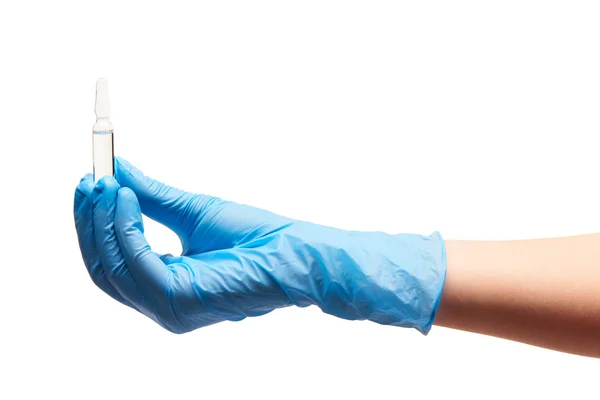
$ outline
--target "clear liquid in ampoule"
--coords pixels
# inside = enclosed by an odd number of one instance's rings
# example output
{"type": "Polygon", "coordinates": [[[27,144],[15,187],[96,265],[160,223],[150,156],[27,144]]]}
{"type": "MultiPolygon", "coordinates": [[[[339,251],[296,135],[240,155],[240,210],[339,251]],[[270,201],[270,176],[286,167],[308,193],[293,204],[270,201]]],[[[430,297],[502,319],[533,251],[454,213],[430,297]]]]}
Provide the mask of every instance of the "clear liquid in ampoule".
{"type": "Polygon", "coordinates": [[[96,182],[104,176],[113,176],[114,172],[114,152],[113,133],[93,133],[93,149],[94,179],[96,182]]]}

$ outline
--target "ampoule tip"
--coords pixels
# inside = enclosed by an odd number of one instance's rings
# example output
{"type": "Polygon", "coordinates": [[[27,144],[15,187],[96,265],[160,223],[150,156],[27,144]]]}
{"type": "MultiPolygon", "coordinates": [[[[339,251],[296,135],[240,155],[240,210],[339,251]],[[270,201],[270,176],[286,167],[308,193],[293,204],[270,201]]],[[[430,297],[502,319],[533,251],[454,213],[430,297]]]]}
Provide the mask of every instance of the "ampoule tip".
{"type": "Polygon", "coordinates": [[[108,82],[104,79],[99,79],[96,84],[96,92],[95,113],[98,119],[103,118],[109,119],[110,115],[109,99],[108,90],[108,82]]]}

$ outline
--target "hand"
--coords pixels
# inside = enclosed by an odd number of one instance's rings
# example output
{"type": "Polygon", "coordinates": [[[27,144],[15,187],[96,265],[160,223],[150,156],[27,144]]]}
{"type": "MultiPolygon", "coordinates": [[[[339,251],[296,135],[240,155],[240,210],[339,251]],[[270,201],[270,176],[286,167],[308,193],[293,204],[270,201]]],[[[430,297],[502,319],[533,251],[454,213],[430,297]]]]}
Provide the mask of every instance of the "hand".
{"type": "Polygon", "coordinates": [[[437,232],[430,236],[347,231],[290,219],[267,211],[205,195],[189,193],[163,184],[145,176],[125,160],[117,158],[115,162],[115,178],[105,176],[95,186],[89,174],[80,182],[75,194],[75,220],[83,259],[95,284],[117,300],[141,312],[172,332],[183,333],[224,320],[237,321],[250,316],[258,316],[283,307],[316,305],[326,313],[350,320],[371,320],[378,323],[415,328],[426,334],[431,328],[439,302],[446,271],[444,242],[437,232]],[[170,228],[180,237],[183,249],[182,256],[158,255],[152,251],[144,236],[141,212],[170,228]]]}

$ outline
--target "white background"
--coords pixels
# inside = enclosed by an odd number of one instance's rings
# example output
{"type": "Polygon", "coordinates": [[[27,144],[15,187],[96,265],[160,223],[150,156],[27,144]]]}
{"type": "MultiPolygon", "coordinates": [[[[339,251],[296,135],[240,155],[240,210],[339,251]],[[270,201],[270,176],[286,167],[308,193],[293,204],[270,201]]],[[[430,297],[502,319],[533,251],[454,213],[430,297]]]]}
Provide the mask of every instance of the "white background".
{"type": "MultiPolygon", "coordinates": [[[[437,229],[448,239],[514,239],[600,232],[598,136],[600,132],[600,7],[597,2],[515,1],[494,2],[464,1],[397,2],[315,1],[130,2],[106,1],[3,1],[0,7],[0,79],[2,272],[1,277],[0,398],[169,398],[448,398],[597,398],[600,361],[437,327],[426,337],[415,331],[336,319],[313,309],[288,309],[238,323],[223,323],[181,336],[170,334],[139,314],[117,303],[94,286],[80,258],[72,215],[74,189],[82,175],[91,171],[91,131],[96,78],[109,80],[117,152],[151,176],[179,187],[261,207],[289,216],[344,228],[428,234],[437,229]]],[[[147,235],[155,251],[179,251],[176,236],[148,220],[147,235]]]]}

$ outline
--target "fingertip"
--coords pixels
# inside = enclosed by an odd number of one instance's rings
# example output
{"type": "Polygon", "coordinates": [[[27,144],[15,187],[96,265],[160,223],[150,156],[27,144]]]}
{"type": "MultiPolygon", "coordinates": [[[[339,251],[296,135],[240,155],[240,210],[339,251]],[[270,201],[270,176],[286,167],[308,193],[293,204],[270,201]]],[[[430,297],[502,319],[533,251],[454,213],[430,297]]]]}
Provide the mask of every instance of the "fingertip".
{"type": "Polygon", "coordinates": [[[91,195],[94,188],[94,184],[93,179],[87,179],[87,174],[86,177],[82,178],[76,189],[76,195],[82,195],[86,197],[92,196],[91,195]]]}
{"type": "Polygon", "coordinates": [[[119,156],[115,156],[114,161],[114,162],[116,169],[122,169],[126,170],[131,167],[131,164],[125,159],[119,156]]]}
{"type": "Polygon", "coordinates": [[[116,193],[119,190],[120,186],[116,179],[111,176],[104,176],[95,184],[94,188],[94,192],[101,193],[112,192],[116,193]]]}
{"type": "Polygon", "coordinates": [[[89,173],[87,174],[83,177],[81,178],[80,183],[86,181],[93,181],[93,174],[89,173]]]}
{"type": "Polygon", "coordinates": [[[116,163],[118,163],[124,166],[131,166],[131,163],[124,158],[120,156],[115,156],[114,158],[116,163]]]}
{"type": "Polygon", "coordinates": [[[120,186],[113,177],[107,176],[100,179],[94,186],[91,197],[92,199],[94,214],[96,214],[96,210],[104,210],[105,212],[114,209],[117,193],[120,187],[120,186]]]}
{"type": "Polygon", "coordinates": [[[123,187],[119,189],[118,194],[119,197],[127,200],[131,200],[136,199],[137,201],[137,198],[134,192],[129,188],[127,187],[123,187]]]}
{"type": "Polygon", "coordinates": [[[117,195],[118,207],[122,209],[124,212],[129,213],[135,212],[136,213],[141,213],[141,208],[140,210],[139,202],[135,193],[131,189],[126,187],[119,188],[117,195]]]}
{"type": "Polygon", "coordinates": [[[139,170],[126,160],[120,157],[115,157],[115,177],[118,181],[124,185],[129,182],[133,180],[140,179],[143,175],[140,170],[139,170]]]}

